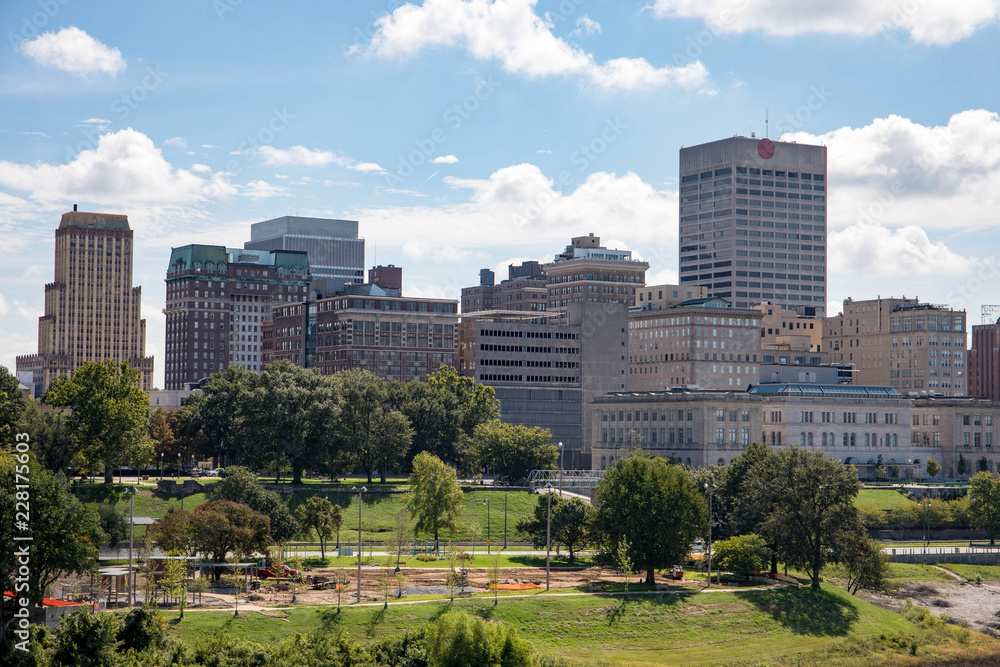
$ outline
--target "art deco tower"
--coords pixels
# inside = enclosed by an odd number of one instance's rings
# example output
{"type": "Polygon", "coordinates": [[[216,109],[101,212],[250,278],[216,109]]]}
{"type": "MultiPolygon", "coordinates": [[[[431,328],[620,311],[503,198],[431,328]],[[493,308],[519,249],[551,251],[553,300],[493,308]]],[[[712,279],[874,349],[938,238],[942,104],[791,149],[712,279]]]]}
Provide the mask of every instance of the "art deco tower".
{"type": "Polygon", "coordinates": [[[141,287],[132,287],[133,234],[126,216],[76,211],[64,213],[55,235],[55,262],[54,281],[45,286],[44,315],[39,318],[38,354],[18,357],[16,363],[18,372],[31,371],[34,377],[33,395],[41,396],[55,379],[70,375],[86,362],[108,360],[125,361],[142,372],[142,389],[148,391],[152,386],[153,358],[145,356],[145,320],[141,319],[141,287]]]}

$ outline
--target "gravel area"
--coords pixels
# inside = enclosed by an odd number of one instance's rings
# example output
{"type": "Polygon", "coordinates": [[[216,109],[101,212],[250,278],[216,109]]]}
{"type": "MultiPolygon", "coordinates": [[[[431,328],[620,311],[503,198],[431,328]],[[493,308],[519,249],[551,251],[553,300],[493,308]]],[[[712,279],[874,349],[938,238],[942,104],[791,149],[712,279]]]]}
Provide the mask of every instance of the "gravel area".
{"type": "Polygon", "coordinates": [[[929,608],[935,613],[966,621],[973,629],[1000,638],[1000,582],[991,582],[980,585],[955,582],[932,581],[934,582],[915,582],[904,584],[895,596],[864,594],[865,599],[884,608],[898,611],[902,602],[907,599],[911,599],[915,605],[929,608]]]}

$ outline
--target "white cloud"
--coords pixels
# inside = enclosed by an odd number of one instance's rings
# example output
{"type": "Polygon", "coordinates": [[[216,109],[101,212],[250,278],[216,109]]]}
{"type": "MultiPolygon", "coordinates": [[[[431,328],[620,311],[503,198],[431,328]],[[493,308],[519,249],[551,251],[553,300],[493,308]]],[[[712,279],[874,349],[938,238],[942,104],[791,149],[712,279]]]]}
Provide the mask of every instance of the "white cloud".
{"type": "Polygon", "coordinates": [[[61,29],[58,33],[45,32],[34,39],[22,42],[20,46],[21,52],[42,65],[52,67],[75,74],[84,76],[95,73],[104,73],[115,76],[126,68],[126,62],[117,48],[110,48],[75,26],[61,29]]]}
{"type": "Polygon", "coordinates": [[[164,146],[175,146],[183,149],[187,148],[186,140],[181,137],[173,137],[166,139],[163,143],[164,146]]]}
{"type": "Polygon", "coordinates": [[[101,136],[95,149],[82,151],[71,162],[64,164],[37,163],[29,165],[0,160],[0,186],[15,190],[30,192],[32,199],[45,203],[83,200],[97,204],[117,206],[133,202],[152,203],[186,203],[200,198],[224,196],[236,191],[219,173],[207,180],[187,170],[173,168],[148,136],[130,128],[101,136]]]}
{"type": "Polygon", "coordinates": [[[995,225],[996,211],[1000,206],[1000,115],[984,110],[969,110],[953,115],[944,126],[925,126],[898,116],[876,119],[871,124],[859,128],[843,127],[821,135],[798,132],[783,134],[782,140],[827,145],[830,189],[828,216],[832,228],[862,223],[898,226],[915,225],[924,228],[983,228],[995,225]]]}
{"type": "Polygon", "coordinates": [[[539,149],[535,151],[537,152],[535,153],[542,154],[550,154],[553,152],[549,149],[539,149]]]}
{"type": "Polygon", "coordinates": [[[346,168],[353,170],[368,173],[382,174],[387,173],[385,169],[376,163],[359,163],[357,164],[350,165],[346,168]]]}
{"type": "Polygon", "coordinates": [[[223,147],[219,145],[205,144],[201,144],[200,146],[201,148],[210,149],[218,149],[223,147]]]}
{"type": "Polygon", "coordinates": [[[913,41],[924,44],[947,45],[968,37],[976,31],[1000,19],[1000,0],[972,0],[961,2],[950,0],[871,0],[844,2],[829,2],[825,0],[698,0],[656,0],[653,8],[656,15],[663,18],[692,18],[704,20],[710,31],[717,34],[756,32],[783,37],[818,33],[869,36],[887,32],[901,31],[908,33],[913,41]]]}
{"type": "Polygon", "coordinates": [[[978,262],[961,256],[949,249],[942,241],[932,242],[924,230],[915,226],[907,226],[893,230],[881,225],[858,223],[829,235],[829,268],[831,273],[846,275],[862,273],[866,278],[874,276],[882,277],[957,276],[968,274],[978,262]]]}
{"type": "Polygon", "coordinates": [[[577,18],[575,23],[578,28],[571,33],[576,36],[590,35],[595,33],[600,34],[601,32],[601,27],[599,23],[591,19],[588,15],[584,14],[583,16],[577,18]]]}
{"type": "Polygon", "coordinates": [[[459,160],[456,156],[452,155],[448,155],[444,156],[440,156],[433,158],[430,162],[434,164],[454,164],[459,162],[459,160]]]}
{"type": "Polygon", "coordinates": [[[191,171],[198,173],[211,173],[212,169],[208,166],[203,164],[196,163],[191,166],[191,171]]]}
{"type": "Polygon", "coordinates": [[[707,81],[707,71],[699,60],[682,67],[655,67],[643,58],[619,58],[598,64],[592,55],[574,47],[552,34],[553,22],[534,13],[537,0],[425,0],[422,6],[406,4],[376,21],[376,32],[368,48],[370,52],[385,58],[412,56],[426,48],[437,46],[463,46],[474,59],[498,59],[506,71],[532,78],[552,76],[579,76],[604,89],[634,89],[666,85],[697,87],[707,81]]]}
{"type": "Polygon", "coordinates": [[[79,126],[91,126],[95,127],[99,129],[103,129],[111,125],[111,121],[106,119],[98,118],[90,118],[84,120],[80,122],[79,126]]]}
{"type": "Polygon", "coordinates": [[[250,182],[241,188],[241,194],[256,199],[283,196],[289,196],[288,189],[281,186],[277,186],[270,184],[263,180],[256,180],[250,182]]]}
{"type": "Polygon", "coordinates": [[[310,166],[323,166],[333,163],[342,166],[346,166],[351,163],[350,158],[328,151],[309,149],[300,145],[285,149],[279,149],[268,145],[264,145],[257,149],[257,154],[261,159],[263,164],[278,166],[287,165],[310,166]]]}
{"type": "Polygon", "coordinates": [[[25,131],[20,133],[23,135],[34,136],[39,136],[45,138],[50,138],[45,132],[37,131],[25,131]]]}
{"type": "Polygon", "coordinates": [[[485,233],[505,247],[533,248],[546,245],[557,250],[565,246],[571,237],[593,232],[599,236],[618,240],[637,250],[658,269],[677,264],[677,191],[658,191],[631,172],[621,175],[603,172],[596,173],[570,192],[564,193],[534,164],[521,164],[500,169],[484,179],[445,178],[444,183],[458,190],[468,190],[469,196],[463,201],[442,206],[371,207],[347,213],[365,221],[369,229],[377,230],[379,246],[400,247],[408,257],[421,257],[430,253],[432,248],[452,248],[458,250],[481,250],[485,233]],[[412,239],[415,228],[421,231],[420,240],[412,239]]]}

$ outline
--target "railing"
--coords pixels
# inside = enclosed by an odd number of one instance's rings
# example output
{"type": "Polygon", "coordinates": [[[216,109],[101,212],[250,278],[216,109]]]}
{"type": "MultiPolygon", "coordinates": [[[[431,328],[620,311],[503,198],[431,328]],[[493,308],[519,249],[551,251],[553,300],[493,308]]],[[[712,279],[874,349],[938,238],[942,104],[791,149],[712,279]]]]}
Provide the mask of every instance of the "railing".
{"type": "Polygon", "coordinates": [[[554,489],[573,490],[588,490],[595,489],[603,474],[601,470],[532,470],[527,480],[527,484],[533,491],[540,487],[544,487],[549,483],[554,489]]]}

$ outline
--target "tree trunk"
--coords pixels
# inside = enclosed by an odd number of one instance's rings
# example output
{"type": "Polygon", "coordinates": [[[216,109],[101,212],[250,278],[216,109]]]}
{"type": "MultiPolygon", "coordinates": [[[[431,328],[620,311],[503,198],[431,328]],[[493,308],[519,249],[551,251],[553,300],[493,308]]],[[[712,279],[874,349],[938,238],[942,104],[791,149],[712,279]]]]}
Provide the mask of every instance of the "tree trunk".
{"type": "Polygon", "coordinates": [[[775,575],[778,574],[778,570],[777,565],[778,561],[777,556],[772,548],[771,562],[771,566],[770,573],[775,575]]]}
{"type": "Polygon", "coordinates": [[[651,586],[655,586],[655,568],[651,565],[647,566],[646,584],[651,586]]]}
{"type": "Polygon", "coordinates": [[[110,464],[106,464],[104,475],[104,483],[109,485],[114,483],[113,475],[113,471],[110,464]]]}
{"type": "Polygon", "coordinates": [[[367,474],[367,482],[368,484],[372,484],[373,480],[373,472],[370,468],[366,470],[367,474]]]}
{"type": "Polygon", "coordinates": [[[300,465],[293,468],[293,485],[302,485],[302,473],[303,471],[300,465]]]}
{"type": "Polygon", "coordinates": [[[385,485],[387,481],[386,468],[384,465],[381,469],[380,482],[385,485]]]}

